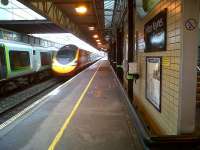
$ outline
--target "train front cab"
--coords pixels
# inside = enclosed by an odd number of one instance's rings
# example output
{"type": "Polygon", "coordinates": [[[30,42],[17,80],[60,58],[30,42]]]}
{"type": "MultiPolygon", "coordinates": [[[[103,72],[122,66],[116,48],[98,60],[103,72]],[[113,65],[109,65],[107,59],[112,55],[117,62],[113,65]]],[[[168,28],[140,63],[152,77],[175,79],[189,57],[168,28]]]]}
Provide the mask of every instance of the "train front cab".
{"type": "Polygon", "coordinates": [[[5,47],[2,45],[0,45],[0,81],[6,78],[6,73],[7,75],[6,70],[6,59],[5,56],[6,58],[5,53],[5,47]]]}
{"type": "Polygon", "coordinates": [[[69,62],[66,64],[61,64],[61,61],[60,63],[58,59],[57,61],[57,54],[55,54],[53,59],[52,70],[53,70],[55,75],[64,75],[62,76],[71,75],[74,73],[75,73],[77,66],[78,68],[78,63],[80,55],[80,50],[78,49],[76,50],[75,51],[75,55],[74,59],[73,59],[69,62]]]}

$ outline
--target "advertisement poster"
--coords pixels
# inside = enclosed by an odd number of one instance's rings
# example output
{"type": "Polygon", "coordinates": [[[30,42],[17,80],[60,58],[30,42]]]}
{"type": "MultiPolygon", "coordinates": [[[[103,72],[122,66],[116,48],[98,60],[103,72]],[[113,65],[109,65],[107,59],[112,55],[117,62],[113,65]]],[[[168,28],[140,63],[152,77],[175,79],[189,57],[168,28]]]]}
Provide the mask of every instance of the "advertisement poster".
{"type": "Polygon", "coordinates": [[[161,57],[147,57],[146,60],[146,99],[159,111],[161,111],[161,70],[161,61],[162,63],[161,57]]]}

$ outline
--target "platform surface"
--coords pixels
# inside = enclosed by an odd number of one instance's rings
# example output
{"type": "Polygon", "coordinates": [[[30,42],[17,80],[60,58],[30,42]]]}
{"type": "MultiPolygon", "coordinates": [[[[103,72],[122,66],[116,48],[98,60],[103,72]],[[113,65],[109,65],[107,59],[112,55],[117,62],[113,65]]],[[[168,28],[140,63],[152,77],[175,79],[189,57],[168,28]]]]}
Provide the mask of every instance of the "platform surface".
{"type": "Polygon", "coordinates": [[[99,61],[82,72],[77,76],[60,87],[56,89],[43,98],[41,102],[35,106],[26,113],[16,119],[7,126],[0,130],[0,149],[5,150],[45,150],[50,149],[50,146],[55,145],[52,149],[61,150],[139,150],[141,147],[137,138],[134,127],[131,124],[130,118],[125,104],[124,103],[124,96],[118,85],[117,81],[109,65],[108,61],[104,60],[99,61]],[[62,130],[62,136],[57,137],[61,132],[62,130]],[[80,105],[77,105],[79,100],[80,105]],[[67,125],[65,127],[66,121],[67,125]]]}

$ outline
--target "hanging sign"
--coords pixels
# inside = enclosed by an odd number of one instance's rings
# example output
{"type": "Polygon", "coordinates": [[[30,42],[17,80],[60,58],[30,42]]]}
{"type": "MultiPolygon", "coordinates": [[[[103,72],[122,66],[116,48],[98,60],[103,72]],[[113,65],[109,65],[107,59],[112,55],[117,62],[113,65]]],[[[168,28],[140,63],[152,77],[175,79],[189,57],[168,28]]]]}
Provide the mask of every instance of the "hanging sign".
{"type": "Polygon", "coordinates": [[[167,26],[167,9],[165,9],[162,11],[153,18],[148,22],[145,24],[144,28],[144,32],[145,48],[145,52],[165,51],[166,51],[166,46],[167,30],[166,32],[167,26]]]}

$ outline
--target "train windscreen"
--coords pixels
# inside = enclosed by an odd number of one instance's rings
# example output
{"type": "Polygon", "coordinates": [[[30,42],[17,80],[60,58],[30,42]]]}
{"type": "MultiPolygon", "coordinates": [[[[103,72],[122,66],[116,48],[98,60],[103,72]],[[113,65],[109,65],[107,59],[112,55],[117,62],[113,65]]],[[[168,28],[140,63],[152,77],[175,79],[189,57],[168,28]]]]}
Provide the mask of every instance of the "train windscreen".
{"type": "Polygon", "coordinates": [[[64,48],[60,50],[57,52],[57,61],[62,64],[65,65],[75,59],[76,53],[76,51],[77,50],[64,48]]]}

